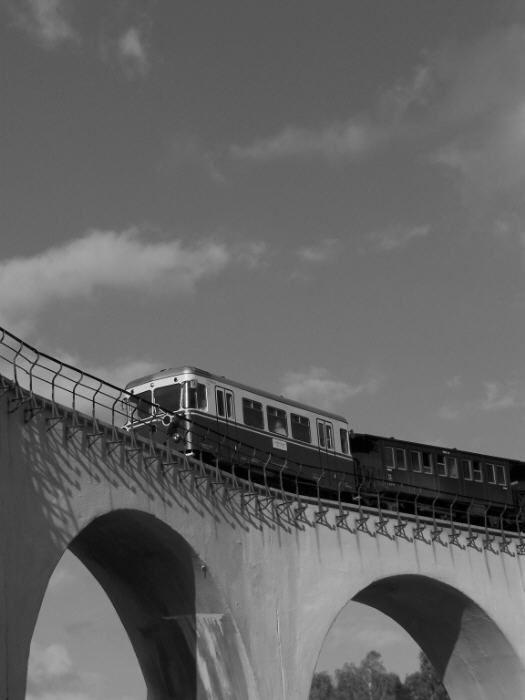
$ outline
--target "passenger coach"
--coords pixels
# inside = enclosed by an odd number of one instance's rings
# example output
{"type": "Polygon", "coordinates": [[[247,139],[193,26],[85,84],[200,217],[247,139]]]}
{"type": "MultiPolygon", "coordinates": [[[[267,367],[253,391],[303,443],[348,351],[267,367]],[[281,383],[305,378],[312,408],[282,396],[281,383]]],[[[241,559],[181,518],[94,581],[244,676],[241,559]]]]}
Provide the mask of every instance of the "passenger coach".
{"type": "Polygon", "coordinates": [[[433,504],[442,510],[453,505],[456,512],[469,511],[478,516],[492,506],[495,512],[502,512],[515,506],[515,495],[511,486],[516,486],[518,478],[523,478],[523,463],[516,461],[453,449],[367,434],[352,434],[350,444],[353,457],[366,473],[368,481],[374,482],[376,490],[393,493],[399,492],[405,498],[418,498],[421,504],[433,504]]]}
{"type": "Polygon", "coordinates": [[[257,473],[272,486],[283,486],[289,490],[297,488],[337,492],[355,490],[355,478],[350,450],[350,437],[347,419],[342,416],[293,401],[225,378],[194,367],[185,367],[163,370],[130,382],[125,389],[130,392],[128,428],[155,434],[155,440],[174,440],[178,449],[201,456],[206,461],[219,464],[222,469],[237,469],[239,474],[246,475],[248,465],[252,475],[257,473]]]}

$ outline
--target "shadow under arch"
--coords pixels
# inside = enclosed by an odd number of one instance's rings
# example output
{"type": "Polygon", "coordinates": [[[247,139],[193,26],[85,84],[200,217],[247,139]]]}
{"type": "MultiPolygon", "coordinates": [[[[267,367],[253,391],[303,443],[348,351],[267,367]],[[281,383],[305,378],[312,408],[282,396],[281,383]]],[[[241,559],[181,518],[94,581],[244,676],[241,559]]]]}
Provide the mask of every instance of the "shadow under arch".
{"type": "Polygon", "coordinates": [[[125,628],[134,649],[146,683],[148,700],[244,698],[252,697],[250,680],[252,676],[237,628],[207,567],[198,557],[184,538],[156,517],[140,511],[123,509],[99,516],[83,529],[70,544],[69,548],[96,578],[110,599],[125,628]]]}
{"type": "Polygon", "coordinates": [[[425,653],[445,686],[452,700],[513,700],[525,696],[525,671],[518,655],[496,623],[472,600],[456,588],[435,579],[420,575],[397,575],[375,581],[354,596],[353,600],[373,607],[396,621],[415,641],[425,653]]]}

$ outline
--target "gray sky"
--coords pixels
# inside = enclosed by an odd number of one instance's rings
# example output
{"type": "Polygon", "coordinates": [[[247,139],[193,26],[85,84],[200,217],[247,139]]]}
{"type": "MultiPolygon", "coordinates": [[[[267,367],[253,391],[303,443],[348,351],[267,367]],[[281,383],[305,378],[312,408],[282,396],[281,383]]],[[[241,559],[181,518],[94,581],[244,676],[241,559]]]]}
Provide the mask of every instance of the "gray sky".
{"type": "MultiPolygon", "coordinates": [[[[3,228],[0,267],[0,323],[34,344],[121,383],[152,369],[189,363],[346,414],[354,429],[515,457],[525,454],[522,330],[525,311],[525,9],[515,0],[325,0],[199,2],[70,0],[2,0],[0,7],[1,96],[0,189],[3,228]]],[[[61,695],[61,700],[92,698],[87,686],[61,695]]],[[[43,655],[58,632],[38,632],[43,655]]],[[[104,700],[141,697],[126,690],[107,692],[104,700]]],[[[71,633],[66,651],[74,659],[76,636],[71,633]]]]}

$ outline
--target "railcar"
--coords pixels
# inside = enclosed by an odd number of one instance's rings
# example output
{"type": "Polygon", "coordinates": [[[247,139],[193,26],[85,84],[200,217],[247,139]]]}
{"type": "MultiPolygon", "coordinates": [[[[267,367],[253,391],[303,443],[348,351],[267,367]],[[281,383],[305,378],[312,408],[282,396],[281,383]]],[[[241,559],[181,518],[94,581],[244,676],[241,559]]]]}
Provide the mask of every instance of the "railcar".
{"type": "Polygon", "coordinates": [[[128,404],[129,419],[126,427],[149,435],[161,442],[170,438],[177,448],[191,454],[197,454],[205,460],[227,470],[235,470],[238,475],[248,474],[273,487],[281,487],[287,490],[300,489],[303,493],[333,495],[342,492],[353,493],[356,489],[356,475],[350,449],[350,433],[347,419],[342,416],[287,399],[191,366],[167,369],[134,380],[125,387],[131,394],[128,404]]]}
{"type": "Polygon", "coordinates": [[[366,434],[352,434],[350,440],[351,452],[357,464],[366,474],[366,482],[372,484],[375,491],[399,500],[402,509],[406,503],[411,509],[416,500],[420,509],[440,513],[449,512],[452,506],[457,517],[479,521],[487,516],[492,523],[502,517],[506,522],[516,517],[525,484],[525,464],[518,461],[489,456],[477,453],[366,434]]]}

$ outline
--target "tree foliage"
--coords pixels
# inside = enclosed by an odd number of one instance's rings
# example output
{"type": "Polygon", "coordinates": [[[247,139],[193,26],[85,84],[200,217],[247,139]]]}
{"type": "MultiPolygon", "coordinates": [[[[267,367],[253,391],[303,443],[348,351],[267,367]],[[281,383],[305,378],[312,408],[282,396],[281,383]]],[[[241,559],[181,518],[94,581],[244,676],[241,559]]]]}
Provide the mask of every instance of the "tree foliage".
{"type": "Polygon", "coordinates": [[[420,652],[420,670],[407,676],[405,680],[405,686],[409,694],[408,696],[409,700],[449,700],[448,694],[437,676],[433,667],[423,652],[420,652]]]}
{"type": "Polygon", "coordinates": [[[377,651],[370,651],[359,665],[351,663],[345,663],[342,668],[336,670],[334,680],[327,672],[315,673],[308,700],[449,700],[449,697],[436,675],[432,666],[424,654],[420,653],[420,670],[407,676],[403,684],[396,674],[387,672],[382,661],[381,656],[377,651]]]}
{"type": "Polygon", "coordinates": [[[335,691],[331,676],[326,672],[315,673],[314,675],[310,692],[309,700],[336,700],[335,691]]]}

